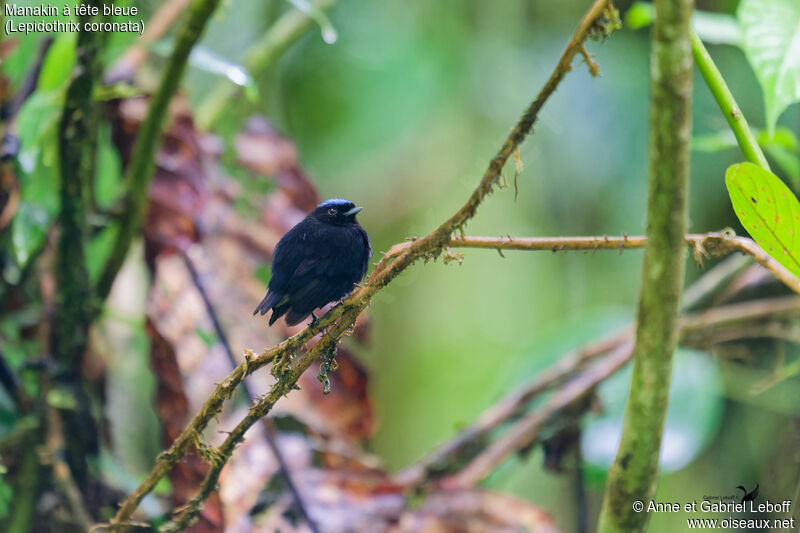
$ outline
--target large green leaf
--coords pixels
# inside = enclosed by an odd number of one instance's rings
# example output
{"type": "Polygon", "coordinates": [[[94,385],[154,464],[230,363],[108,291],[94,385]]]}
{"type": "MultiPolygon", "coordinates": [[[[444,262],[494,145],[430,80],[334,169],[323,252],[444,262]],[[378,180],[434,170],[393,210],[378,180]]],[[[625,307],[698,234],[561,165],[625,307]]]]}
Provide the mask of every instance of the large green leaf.
{"type": "Polygon", "coordinates": [[[742,0],[737,13],[743,34],[742,46],[764,91],[765,111],[768,131],[772,133],[779,117],[788,106],[800,100],[800,0],[742,0]]]}
{"type": "Polygon", "coordinates": [[[730,166],[726,173],[726,184],[735,212],[741,223],[759,245],[771,256],[800,278],[800,203],[788,187],[777,176],[752,163],[746,162],[730,166]]]}

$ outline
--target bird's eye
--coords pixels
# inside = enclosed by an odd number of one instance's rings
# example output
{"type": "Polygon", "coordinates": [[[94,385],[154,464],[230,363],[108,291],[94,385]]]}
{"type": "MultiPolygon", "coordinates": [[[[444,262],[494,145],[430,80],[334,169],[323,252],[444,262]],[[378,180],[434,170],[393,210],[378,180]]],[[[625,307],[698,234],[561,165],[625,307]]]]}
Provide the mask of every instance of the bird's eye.
{"type": "Polygon", "coordinates": [[[331,208],[328,210],[328,214],[332,216],[335,216],[337,214],[337,210],[335,208],[331,208]]]}

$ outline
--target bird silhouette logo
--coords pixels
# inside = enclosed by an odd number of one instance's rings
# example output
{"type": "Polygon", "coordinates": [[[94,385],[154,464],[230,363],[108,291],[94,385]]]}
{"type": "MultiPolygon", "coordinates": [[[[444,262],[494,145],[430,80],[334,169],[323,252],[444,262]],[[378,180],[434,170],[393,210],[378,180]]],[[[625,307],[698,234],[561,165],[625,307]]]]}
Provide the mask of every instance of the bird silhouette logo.
{"type": "Polygon", "coordinates": [[[759,485],[757,484],[754,490],[750,492],[747,491],[744,486],[738,486],[737,488],[741,490],[744,493],[739,503],[743,503],[749,501],[754,501],[758,494],[759,490],[759,485]]]}

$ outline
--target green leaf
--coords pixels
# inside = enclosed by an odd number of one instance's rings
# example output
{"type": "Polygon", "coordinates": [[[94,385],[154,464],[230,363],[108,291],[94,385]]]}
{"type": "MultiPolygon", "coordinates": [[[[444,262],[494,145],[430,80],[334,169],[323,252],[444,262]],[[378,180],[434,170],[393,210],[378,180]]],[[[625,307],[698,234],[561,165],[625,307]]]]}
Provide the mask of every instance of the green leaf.
{"type": "Polygon", "coordinates": [[[797,151],[800,144],[796,135],[791,129],[783,127],[778,127],[772,135],[768,135],[766,131],[757,131],[757,137],[758,141],[762,146],[768,144],[777,144],[785,148],[793,151],[797,151]]]}
{"type": "MultiPolygon", "coordinates": [[[[771,137],[765,130],[756,131],[758,142],[765,152],[782,170],[782,175],[786,177],[795,191],[800,190],[800,154],[798,150],[798,139],[789,128],[778,127],[771,137]]],[[[738,144],[733,131],[728,129],[694,136],[691,142],[692,150],[699,152],[714,153],[737,148],[738,144]]]]}
{"type": "Polygon", "coordinates": [[[737,13],[743,34],[743,49],[761,85],[764,95],[767,129],[771,136],[774,131],[778,118],[788,106],[800,100],[800,2],[796,0],[742,0],[737,13]]]}
{"type": "Polygon", "coordinates": [[[13,500],[14,492],[13,487],[0,477],[0,518],[6,518],[10,513],[10,506],[13,500]]]}
{"type": "Polygon", "coordinates": [[[46,400],[49,405],[56,408],[68,410],[74,410],[78,404],[73,393],[64,388],[56,387],[47,392],[46,400]]]}
{"type": "Polygon", "coordinates": [[[270,264],[266,263],[257,267],[253,273],[254,277],[260,281],[266,286],[269,282],[271,278],[271,268],[270,264]]]}
{"type": "Polygon", "coordinates": [[[783,181],[773,174],[752,163],[746,162],[730,166],[726,173],[726,183],[734,210],[741,223],[759,245],[771,256],[797,276],[800,276],[800,238],[796,238],[800,232],[800,203],[783,181]]]}
{"type": "Polygon", "coordinates": [[[99,126],[97,153],[97,168],[94,193],[98,207],[109,208],[113,206],[122,187],[122,165],[119,153],[113,143],[109,123],[104,122],[99,126]]]}
{"type": "Polygon", "coordinates": [[[705,42],[713,44],[724,44],[740,46],[743,38],[741,29],[735,18],[727,14],[701,11],[695,11],[692,16],[692,24],[698,36],[705,42]]]}
{"type": "Polygon", "coordinates": [[[105,227],[95,236],[89,241],[86,252],[87,264],[90,280],[93,284],[97,282],[112,250],[119,231],[119,222],[112,222],[105,227]]]}
{"type": "Polygon", "coordinates": [[[63,33],[56,38],[50,48],[43,62],[38,81],[38,90],[44,91],[55,90],[63,88],[69,79],[76,61],[76,33],[63,33]]]}

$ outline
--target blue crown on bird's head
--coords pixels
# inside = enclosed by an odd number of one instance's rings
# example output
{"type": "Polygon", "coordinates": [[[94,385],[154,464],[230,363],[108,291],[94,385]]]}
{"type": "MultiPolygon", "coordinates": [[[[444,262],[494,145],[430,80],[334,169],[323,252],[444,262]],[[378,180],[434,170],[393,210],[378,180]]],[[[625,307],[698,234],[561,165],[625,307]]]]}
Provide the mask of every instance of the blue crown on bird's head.
{"type": "Polygon", "coordinates": [[[352,205],[352,202],[348,200],[340,198],[332,198],[334,199],[329,199],[323,202],[317,206],[318,208],[323,207],[339,207],[348,205],[352,205]]]}

